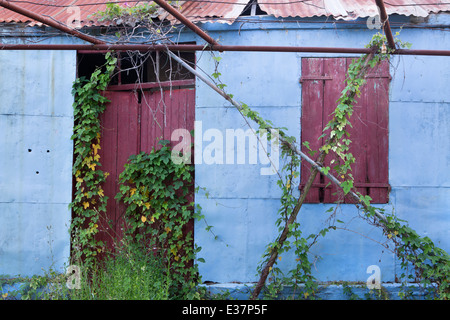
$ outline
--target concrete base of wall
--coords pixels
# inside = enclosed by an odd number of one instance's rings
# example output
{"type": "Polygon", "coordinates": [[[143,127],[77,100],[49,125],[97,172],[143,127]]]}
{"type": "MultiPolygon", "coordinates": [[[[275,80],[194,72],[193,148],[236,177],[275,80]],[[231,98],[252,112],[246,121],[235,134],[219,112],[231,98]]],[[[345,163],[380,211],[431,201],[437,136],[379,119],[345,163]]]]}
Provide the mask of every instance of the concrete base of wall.
{"type": "MultiPolygon", "coordinates": [[[[411,300],[424,300],[429,298],[425,289],[416,284],[410,284],[405,289],[401,284],[395,283],[383,283],[379,292],[377,289],[369,290],[365,284],[354,284],[350,283],[346,285],[340,284],[329,284],[325,283],[320,285],[315,297],[319,300],[400,300],[404,299],[411,300]]],[[[202,284],[201,286],[206,288],[208,294],[215,299],[250,300],[255,283],[222,283],[220,284],[202,284]]],[[[27,284],[23,282],[17,282],[12,284],[3,284],[0,288],[1,295],[8,293],[3,299],[8,300],[22,300],[20,292],[27,284]]],[[[276,299],[284,300],[287,299],[304,299],[303,292],[294,292],[291,287],[285,286],[281,293],[276,299]]],[[[60,288],[60,285],[48,285],[44,288],[38,289],[35,293],[50,293],[52,289],[60,288]]],[[[258,298],[273,300],[274,298],[269,297],[263,291],[258,298]]],[[[33,295],[31,299],[37,298],[33,295]]]]}
{"type": "MultiPolygon", "coordinates": [[[[320,300],[400,300],[404,299],[413,300],[425,300],[427,293],[425,289],[416,284],[409,284],[407,288],[397,283],[383,283],[380,290],[375,289],[371,290],[364,284],[354,284],[350,283],[346,285],[340,284],[329,284],[325,283],[320,285],[315,297],[320,300]]],[[[211,295],[216,295],[225,299],[229,299],[246,300],[250,299],[255,283],[249,283],[242,284],[232,283],[223,283],[221,284],[213,284],[203,285],[211,295]]],[[[303,292],[294,292],[291,287],[284,287],[280,295],[277,299],[304,299],[303,292]]],[[[267,298],[263,292],[259,297],[261,299],[267,298]]]]}

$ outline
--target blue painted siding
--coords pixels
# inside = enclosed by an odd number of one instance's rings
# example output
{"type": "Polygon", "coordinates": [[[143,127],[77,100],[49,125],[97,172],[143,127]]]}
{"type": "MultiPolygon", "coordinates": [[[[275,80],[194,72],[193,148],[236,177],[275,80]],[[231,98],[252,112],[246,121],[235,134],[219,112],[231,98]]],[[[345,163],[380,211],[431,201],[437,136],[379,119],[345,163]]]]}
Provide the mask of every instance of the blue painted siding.
{"type": "MultiPolygon", "coordinates": [[[[449,171],[450,157],[450,95],[447,87],[450,79],[450,57],[397,56],[392,59],[391,72],[393,78],[390,88],[390,118],[389,181],[392,187],[390,203],[382,206],[388,212],[394,212],[401,218],[405,219],[423,236],[428,236],[445,250],[450,251],[449,171]]],[[[207,261],[199,265],[204,280],[222,283],[240,282],[244,283],[257,281],[256,269],[261,260],[266,245],[277,237],[276,222],[280,192],[276,183],[278,176],[259,176],[260,165],[216,165],[196,164],[196,183],[209,191],[209,198],[200,192],[195,199],[202,207],[208,223],[218,238],[205,231],[203,222],[196,223],[195,242],[203,248],[199,255],[207,261]]],[[[301,88],[301,57],[318,57],[347,56],[342,54],[224,52],[216,55],[221,57],[219,71],[227,92],[233,94],[236,100],[244,102],[278,125],[286,128],[300,141],[301,88]]],[[[366,271],[369,265],[379,265],[383,282],[393,282],[400,273],[399,265],[392,251],[380,246],[387,241],[377,228],[367,224],[353,205],[340,205],[336,217],[344,222],[342,228],[329,233],[312,248],[313,274],[321,281],[366,281],[369,275],[366,271]]],[[[343,27],[318,24],[271,23],[271,18],[265,18],[265,22],[258,24],[236,24],[231,26],[204,24],[209,33],[222,44],[237,45],[254,45],[363,47],[377,30],[368,30],[364,24],[343,27]]],[[[247,127],[240,114],[202,82],[198,80],[196,95],[196,120],[203,122],[203,128],[234,129],[247,127]]],[[[401,33],[401,39],[412,43],[415,49],[450,49],[449,29],[444,31],[412,28],[405,28],[401,33]]],[[[306,236],[325,228],[329,215],[325,212],[333,205],[317,204],[305,204],[298,217],[306,236]]],[[[210,74],[214,73],[214,60],[202,53],[198,61],[200,68],[210,74]]],[[[296,264],[294,254],[284,254],[279,264],[286,272],[296,264]]],[[[428,22],[450,25],[450,15],[432,16],[428,22]]],[[[203,148],[209,144],[203,141],[203,148]]]]}
{"type": "Polygon", "coordinates": [[[68,206],[71,200],[73,144],[70,138],[72,134],[73,119],[71,87],[76,75],[76,55],[74,51],[0,51],[0,203],[0,274],[30,276],[43,273],[51,268],[60,271],[68,261],[70,246],[70,241],[68,232],[71,216],[68,206]]]}
{"type": "MultiPolygon", "coordinates": [[[[0,274],[21,275],[41,274],[49,266],[61,269],[69,254],[69,236],[67,232],[70,222],[72,143],[70,139],[73,125],[71,88],[75,75],[75,52],[28,52],[0,51],[0,268],[0,274]]],[[[417,57],[401,56],[392,58],[390,97],[389,181],[392,187],[390,203],[382,207],[406,220],[422,235],[427,235],[445,250],[450,251],[450,173],[448,169],[450,162],[450,95],[447,88],[450,78],[450,57],[417,57]]],[[[260,169],[268,165],[243,164],[196,164],[196,184],[208,190],[209,196],[202,192],[196,195],[196,200],[202,207],[208,223],[217,237],[206,231],[204,221],[195,224],[195,241],[202,249],[199,255],[207,261],[199,265],[203,280],[218,282],[225,287],[232,282],[249,283],[257,280],[256,270],[267,244],[277,236],[276,222],[280,193],[276,175],[260,175],[260,169]]],[[[219,68],[228,93],[233,94],[236,100],[244,102],[276,125],[288,128],[288,132],[300,141],[301,91],[301,58],[306,57],[337,57],[357,55],[332,54],[224,52],[215,54],[222,57],[219,68]]],[[[320,281],[367,281],[366,267],[376,264],[381,268],[382,282],[392,282],[400,270],[394,254],[380,245],[386,241],[379,230],[359,218],[357,209],[351,205],[340,205],[335,218],[344,221],[343,228],[330,232],[312,248],[314,266],[313,273],[320,281]]],[[[274,23],[275,18],[265,17],[260,23],[208,24],[201,25],[215,38],[227,45],[258,45],[363,47],[376,31],[367,29],[361,19],[355,25],[325,24],[322,18],[309,19],[312,23],[274,23]]],[[[202,136],[209,129],[217,129],[225,138],[227,129],[248,129],[246,122],[231,105],[199,80],[196,84],[196,120],[202,123],[202,136]]],[[[411,42],[416,49],[450,49],[450,36],[447,30],[405,28],[401,34],[402,40],[411,42]]],[[[305,204],[298,218],[304,234],[316,233],[327,225],[329,204],[305,204]]],[[[214,71],[214,61],[208,53],[197,53],[198,67],[211,75],[214,71]]],[[[438,24],[450,25],[450,15],[431,16],[425,25],[438,24]]],[[[280,264],[286,271],[295,265],[293,253],[283,254],[280,264]]],[[[180,41],[201,41],[193,33],[181,32],[176,35],[180,41]]],[[[70,38],[54,38],[47,41],[53,43],[74,43],[70,38]]],[[[396,22],[408,22],[410,18],[394,17],[396,22]]],[[[214,141],[204,140],[202,151],[214,141]]],[[[21,43],[21,39],[12,38],[9,42],[21,43]]]]}

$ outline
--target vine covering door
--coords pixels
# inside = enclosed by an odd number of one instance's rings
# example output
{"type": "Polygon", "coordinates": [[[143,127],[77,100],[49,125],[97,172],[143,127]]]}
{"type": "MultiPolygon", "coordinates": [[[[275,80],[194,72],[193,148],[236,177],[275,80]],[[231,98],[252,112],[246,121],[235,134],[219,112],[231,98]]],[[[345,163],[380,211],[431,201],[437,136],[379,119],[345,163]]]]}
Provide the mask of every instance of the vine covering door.
{"type": "Polygon", "coordinates": [[[118,180],[126,162],[131,155],[143,152],[150,152],[153,148],[158,149],[158,141],[162,139],[170,140],[173,130],[183,128],[190,131],[194,129],[195,92],[193,88],[168,88],[160,89],[159,87],[152,90],[140,91],[106,91],[106,97],[111,101],[107,106],[101,118],[101,148],[99,152],[103,171],[109,174],[104,185],[104,193],[108,198],[106,219],[102,219],[99,236],[99,240],[103,240],[111,248],[115,239],[120,239],[122,235],[122,228],[121,218],[125,211],[124,206],[114,199],[119,190],[118,180]]]}

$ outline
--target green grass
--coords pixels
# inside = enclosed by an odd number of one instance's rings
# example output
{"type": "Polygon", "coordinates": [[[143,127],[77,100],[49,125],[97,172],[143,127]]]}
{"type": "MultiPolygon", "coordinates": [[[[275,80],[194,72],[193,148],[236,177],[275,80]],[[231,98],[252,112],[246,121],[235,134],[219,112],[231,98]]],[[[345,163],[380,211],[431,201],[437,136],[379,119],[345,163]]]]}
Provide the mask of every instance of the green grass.
{"type": "Polygon", "coordinates": [[[169,291],[171,284],[170,274],[163,268],[163,263],[151,254],[123,250],[117,254],[107,258],[92,271],[85,270],[81,269],[81,278],[80,289],[72,289],[69,295],[70,299],[87,300],[161,300],[170,299],[169,291]]]}
{"type": "MultiPolygon", "coordinates": [[[[170,272],[161,259],[145,251],[122,249],[114,254],[110,254],[95,266],[88,269],[81,264],[80,266],[79,288],[68,289],[69,276],[50,270],[43,276],[34,276],[30,278],[19,278],[14,281],[21,284],[17,290],[7,292],[3,292],[0,285],[0,300],[7,299],[36,300],[151,300],[184,299],[179,296],[173,296],[177,291],[177,284],[173,283],[170,272]]],[[[9,284],[5,279],[2,284],[9,284]]]]}

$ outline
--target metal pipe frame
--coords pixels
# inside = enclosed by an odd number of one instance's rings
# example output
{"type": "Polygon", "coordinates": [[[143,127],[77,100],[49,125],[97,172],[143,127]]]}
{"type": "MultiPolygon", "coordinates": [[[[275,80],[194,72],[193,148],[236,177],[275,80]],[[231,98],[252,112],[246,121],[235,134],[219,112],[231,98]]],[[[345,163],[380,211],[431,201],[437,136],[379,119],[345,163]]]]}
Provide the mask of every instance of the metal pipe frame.
{"type": "Polygon", "coordinates": [[[51,19],[23,8],[5,0],[0,0],[0,6],[20,14],[25,16],[31,19],[35,20],[52,27],[61,31],[75,36],[81,39],[94,44],[104,44],[104,42],[100,40],[90,36],[82,33],[74,29],[72,29],[66,26],[51,19]]]}
{"type": "Polygon", "coordinates": [[[375,0],[377,6],[378,6],[380,13],[380,17],[388,43],[388,44],[391,49],[395,49],[396,48],[394,39],[390,25],[384,2],[383,0],[375,0]]]}
{"type": "MultiPolygon", "coordinates": [[[[208,50],[221,52],[226,51],[269,52],[299,52],[322,53],[367,54],[374,51],[370,48],[350,48],[328,47],[313,47],[259,46],[234,46],[220,45],[204,31],[193,23],[178,11],[163,0],[155,0],[155,2],[189,28],[208,42],[208,46],[176,44],[162,45],[126,44],[106,44],[105,42],[70,28],[52,20],[30,11],[19,7],[5,0],[0,0],[0,6],[18,13],[75,36],[81,39],[92,43],[92,45],[83,45],[71,44],[67,45],[43,44],[0,44],[0,50],[78,50],[103,51],[124,51],[128,50],[151,51],[160,51],[164,50],[179,51],[201,51],[208,50]]],[[[450,50],[415,50],[397,49],[392,54],[408,55],[450,56],[450,50]]],[[[389,46],[395,49],[395,44],[390,27],[383,0],[375,0],[380,10],[381,19],[383,23],[389,46]]]]}
{"type": "MultiPolygon", "coordinates": [[[[227,51],[250,52],[281,52],[314,53],[364,54],[372,53],[374,49],[366,48],[323,47],[269,46],[237,46],[217,45],[206,48],[202,45],[177,44],[159,45],[129,44],[101,44],[97,45],[69,44],[65,45],[61,44],[0,44],[0,50],[73,50],[90,52],[92,53],[97,52],[101,53],[109,51],[125,51],[130,50],[146,52],[149,51],[163,51],[167,50],[187,52],[208,50],[224,52],[227,51]]],[[[422,50],[398,49],[393,52],[394,55],[415,55],[438,56],[450,56],[450,50],[422,50]]]]}
{"type": "Polygon", "coordinates": [[[206,50],[219,51],[231,51],[276,52],[308,52],[331,53],[350,53],[361,54],[373,52],[373,50],[369,48],[346,48],[324,47],[309,47],[265,46],[236,46],[216,45],[209,47],[202,45],[180,44],[155,45],[135,44],[101,44],[95,45],[73,44],[0,44],[0,50],[84,50],[93,52],[97,51],[101,52],[110,51],[122,51],[131,50],[147,52],[148,51],[163,51],[167,50],[176,51],[202,51],[206,50]]]}
{"type": "Polygon", "coordinates": [[[202,38],[210,45],[218,45],[218,42],[211,37],[204,31],[193,23],[187,18],[177,10],[163,0],[154,0],[154,2],[176,18],[178,20],[202,38]]]}

